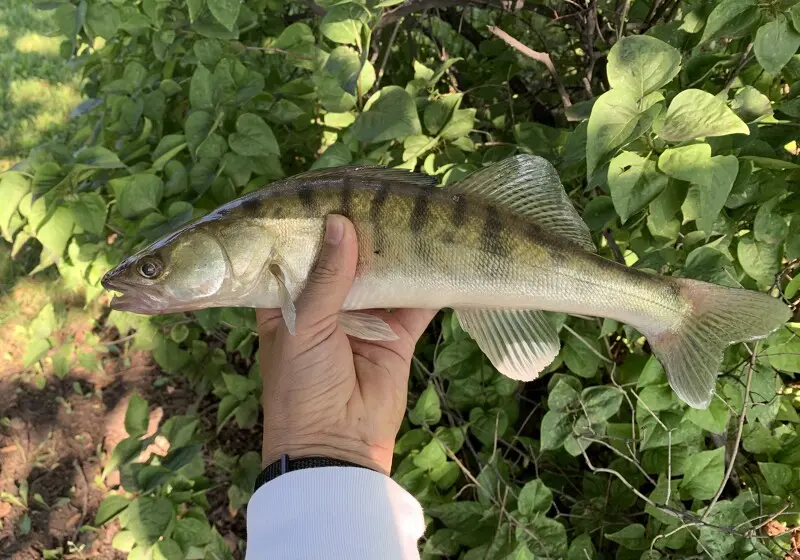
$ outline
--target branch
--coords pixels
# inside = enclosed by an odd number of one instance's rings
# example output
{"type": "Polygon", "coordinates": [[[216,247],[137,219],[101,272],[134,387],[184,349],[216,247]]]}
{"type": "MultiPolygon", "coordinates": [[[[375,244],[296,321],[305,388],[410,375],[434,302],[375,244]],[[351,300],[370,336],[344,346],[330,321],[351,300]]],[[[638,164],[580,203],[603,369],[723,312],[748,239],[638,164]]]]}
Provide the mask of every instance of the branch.
{"type": "Polygon", "coordinates": [[[571,107],[572,103],[566,90],[563,85],[559,76],[548,53],[536,51],[525,45],[498,27],[489,25],[488,30],[493,34],[524,55],[545,65],[552,77],[561,98],[565,111],[571,107]]]}
{"type": "Polygon", "coordinates": [[[376,27],[381,27],[413,13],[435,8],[444,9],[455,7],[465,7],[471,5],[487,8],[496,8],[506,12],[517,12],[523,9],[534,12],[545,17],[551,18],[555,16],[554,10],[544,5],[518,0],[406,0],[404,3],[384,13],[376,27]]]}
{"type": "Polygon", "coordinates": [[[734,468],[742,435],[745,418],[748,407],[748,399],[750,395],[751,385],[756,357],[758,352],[758,342],[757,342],[752,353],[748,368],[746,380],[745,392],[734,445],[731,458],[727,469],[717,492],[700,520],[703,521],[707,518],[714,506],[719,500],[730,477],[734,468]]]}

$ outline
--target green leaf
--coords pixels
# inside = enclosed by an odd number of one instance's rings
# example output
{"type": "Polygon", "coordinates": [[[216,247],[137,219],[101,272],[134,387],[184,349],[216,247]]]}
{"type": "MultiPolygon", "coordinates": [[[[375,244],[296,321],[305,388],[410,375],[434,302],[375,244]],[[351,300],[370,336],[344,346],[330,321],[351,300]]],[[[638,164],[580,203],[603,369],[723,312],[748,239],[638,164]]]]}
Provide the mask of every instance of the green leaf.
{"type": "Polygon", "coordinates": [[[571,541],[567,556],[567,560],[596,560],[596,551],[589,533],[583,533],[571,541]]]}
{"type": "Polygon", "coordinates": [[[696,89],[687,89],[677,94],[669,105],[663,125],[658,133],[660,138],[672,142],[681,142],[701,137],[720,136],[731,134],[749,134],[749,128],[722,100],[707,92],[696,89]]]}
{"type": "Polygon", "coordinates": [[[99,526],[104,524],[113,519],[129,505],[131,501],[130,499],[120,495],[113,494],[106,497],[99,506],[96,512],[94,520],[94,525],[99,526]]]}
{"type": "Polygon", "coordinates": [[[232,150],[241,155],[248,156],[280,155],[280,149],[271,128],[262,118],[257,115],[250,113],[246,113],[239,116],[237,120],[237,132],[230,135],[228,140],[232,150]]]}
{"type": "Polygon", "coordinates": [[[689,408],[686,413],[684,418],[707,431],[716,434],[720,434],[724,433],[728,423],[730,413],[727,404],[720,399],[716,398],[711,401],[708,409],[699,409],[689,408]]]}
{"type": "Polygon", "coordinates": [[[195,155],[198,148],[210,134],[214,125],[214,119],[212,115],[205,111],[194,111],[188,117],[184,126],[186,141],[190,148],[192,154],[195,155]]]}
{"type": "Polygon", "coordinates": [[[776,244],[781,242],[785,238],[789,231],[789,227],[784,216],[777,212],[775,208],[781,201],[781,197],[775,197],[759,206],[754,222],[753,233],[756,241],[771,244],[776,244]]]}
{"type": "Polygon", "coordinates": [[[101,195],[95,192],[80,193],[76,201],[71,204],[71,209],[78,224],[87,232],[98,236],[104,233],[106,218],[106,202],[101,195]]]}
{"type": "Polygon", "coordinates": [[[475,121],[476,109],[470,108],[468,109],[459,109],[455,110],[450,120],[445,126],[440,133],[441,137],[446,140],[452,141],[467,135],[473,130],[475,121]]]}
{"type": "Polygon", "coordinates": [[[567,539],[565,526],[553,519],[538,514],[524,527],[517,527],[516,532],[517,540],[525,543],[533,554],[540,557],[553,558],[564,558],[567,552],[567,539]]]}
{"type": "Polygon", "coordinates": [[[744,35],[748,29],[759,21],[758,0],[721,0],[714,8],[708,16],[701,41],[703,43],[722,37],[738,37],[744,35]]]}
{"type": "Polygon", "coordinates": [[[129,436],[134,437],[142,437],[147,431],[149,419],[148,403],[138,395],[135,391],[131,396],[126,412],[125,419],[125,429],[129,436]]]}
{"type": "Polygon", "coordinates": [[[711,234],[713,225],[722,210],[738,174],[738,162],[736,157],[732,155],[726,156],[713,156],[710,161],[710,182],[700,189],[700,216],[697,220],[697,225],[699,229],[705,232],[707,236],[711,234]]]}
{"type": "Polygon", "coordinates": [[[428,506],[425,510],[426,514],[440,519],[445,526],[452,529],[464,531],[472,531],[480,522],[485,512],[484,506],[477,502],[473,501],[452,501],[428,506]]]}
{"type": "Polygon", "coordinates": [[[800,35],[784,15],[779,14],[777,18],[762,25],[758,30],[753,45],[753,50],[760,65],[770,74],[777,75],[797,51],[800,46],[800,35]]]}
{"type": "Polygon", "coordinates": [[[538,513],[546,514],[552,505],[553,501],[552,491],[539,479],[535,479],[526,483],[519,493],[518,502],[518,508],[521,514],[528,516],[532,516],[538,513]]]}
{"type": "Polygon", "coordinates": [[[12,217],[16,215],[18,206],[23,197],[30,192],[30,182],[26,176],[20,173],[14,172],[6,172],[0,176],[0,190],[3,194],[4,203],[0,207],[0,232],[8,242],[12,241],[11,237],[10,226],[12,217]]]}
{"type": "Polygon", "coordinates": [[[184,517],[176,521],[172,534],[172,538],[184,549],[191,547],[201,547],[209,542],[211,529],[207,521],[190,517],[184,517]]]}
{"type": "Polygon", "coordinates": [[[435,439],[427,443],[413,460],[414,465],[420,468],[430,471],[441,466],[446,462],[447,457],[443,444],[435,439]]]}
{"type": "Polygon", "coordinates": [[[565,339],[565,343],[561,350],[561,354],[568,369],[575,374],[585,378],[590,378],[594,377],[601,362],[599,355],[600,346],[597,340],[591,340],[581,339],[571,333],[565,339]]]}
{"type": "Polygon", "coordinates": [[[639,401],[651,410],[655,412],[672,408],[676,403],[673,392],[668,385],[647,385],[639,394],[639,401]]]}
{"type": "Polygon", "coordinates": [[[175,521],[175,512],[171,501],[164,497],[153,497],[141,496],[130,504],[124,512],[125,528],[132,532],[138,545],[144,547],[152,545],[159,541],[162,536],[166,536],[170,527],[175,521]]]}
{"type": "Polygon", "coordinates": [[[190,83],[190,102],[193,109],[213,109],[214,105],[214,86],[211,73],[203,64],[197,66],[192,76],[190,83]]]}
{"type": "Polygon", "coordinates": [[[369,12],[362,6],[353,2],[346,2],[333,5],[328,9],[320,25],[320,30],[325,37],[337,43],[352,44],[361,48],[361,39],[362,31],[369,19],[369,12]]]}
{"type": "Polygon", "coordinates": [[[587,177],[591,177],[597,167],[617,149],[633,139],[633,134],[645,108],[642,102],[638,102],[629,90],[611,90],[601,95],[594,104],[589,120],[587,130],[586,152],[587,166],[587,177]]]}
{"type": "Polygon", "coordinates": [[[493,445],[497,438],[501,438],[507,429],[509,424],[507,414],[501,409],[496,408],[486,411],[480,408],[475,408],[470,411],[469,420],[471,433],[486,446],[489,447],[493,445]]]}
{"type": "Polygon", "coordinates": [[[553,389],[548,396],[548,406],[551,410],[560,411],[564,411],[577,407],[580,402],[580,394],[570,383],[562,379],[558,381],[553,389]]]}
{"type": "Polygon", "coordinates": [[[115,184],[116,206],[121,216],[128,219],[133,219],[153,210],[157,210],[162,198],[164,189],[163,181],[158,176],[147,173],[138,173],[115,184]]]}
{"type": "Polygon", "coordinates": [[[611,161],[608,172],[608,181],[614,206],[623,223],[632,215],[643,208],[661,192],[668,185],[668,177],[657,170],[656,161],[639,155],[633,152],[623,152],[611,161]]]}
{"type": "Polygon", "coordinates": [[[680,485],[681,495],[701,500],[709,500],[715,495],[722,481],[724,470],[724,458],[725,448],[721,447],[716,449],[697,453],[689,455],[684,463],[684,475],[680,485]]]}
{"type": "Polygon", "coordinates": [[[776,496],[787,498],[794,489],[792,484],[793,478],[793,470],[791,466],[778,463],[763,463],[759,462],[758,465],[763,475],[772,494],[776,496]]]}
{"type": "Polygon", "coordinates": [[[256,388],[256,382],[245,376],[237,374],[222,374],[226,390],[238,399],[243,400],[249,396],[256,388]]]}
{"type": "Polygon", "coordinates": [[[458,109],[463,98],[463,93],[450,93],[433,100],[426,107],[423,116],[423,120],[425,127],[429,134],[434,135],[438,134],[442,129],[450,120],[454,111],[458,109]]]}
{"type": "Polygon", "coordinates": [[[752,233],[739,238],[737,249],[737,254],[740,264],[747,275],[754,279],[762,285],[771,285],[775,280],[775,275],[778,271],[780,266],[780,245],[775,245],[754,240],[752,233]]]}
{"type": "Polygon", "coordinates": [[[85,148],[76,153],[75,158],[76,164],[90,168],[102,168],[107,169],[124,168],[125,165],[114,152],[100,146],[85,148]]]}
{"type": "Polygon", "coordinates": [[[608,81],[612,88],[628,90],[637,100],[649,93],[661,88],[670,82],[680,71],[681,59],[680,51],[656,38],[644,35],[624,37],[615,44],[608,53],[607,71],[608,81]]]}
{"type": "Polygon", "coordinates": [[[742,88],[737,91],[731,104],[732,109],[744,122],[754,122],[766,116],[772,116],[773,112],[772,106],[769,98],[754,87],[748,85],[742,88]]]}
{"type": "Polygon", "coordinates": [[[596,386],[584,389],[581,394],[581,401],[583,404],[583,410],[590,423],[594,424],[602,422],[616,414],[619,409],[624,397],[622,391],[610,386],[596,386]]]}
{"type": "Polygon", "coordinates": [[[170,538],[165,539],[157,542],[153,549],[153,560],[184,560],[185,555],[176,541],[170,538]]]}
{"type": "Polygon", "coordinates": [[[337,142],[327,147],[319,158],[315,160],[311,167],[312,170],[317,169],[336,167],[344,166],[352,162],[352,153],[342,142],[337,142]]]}
{"type": "Polygon", "coordinates": [[[390,140],[398,140],[408,136],[421,133],[421,127],[414,102],[410,95],[403,89],[397,86],[386,86],[370,98],[363,111],[357,118],[350,130],[355,139],[361,141],[369,143],[384,142],[390,140]]]}
{"type": "Polygon", "coordinates": [[[433,384],[429,383],[426,389],[422,392],[413,409],[408,412],[408,417],[410,422],[416,425],[435,425],[441,418],[441,410],[439,397],[433,384]]]}
{"type": "Polygon", "coordinates": [[[40,225],[36,233],[36,238],[47,250],[53,259],[60,260],[63,254],[69,240],[73,233],[75,224],[74,217],[71,210],[66,207],[58,207],[46,222],[40,225]]]}
{"type": "Polygon", "coordinates": [[[239,14],[241,4],[240,0],[207,0],[207,4],[214,18],[220,23],[229,31],[233,30],[239,14]]]}
{"type": "Polygon", "coordinates": [[[621,545],[626,548],[633,550],[647,550],[651,541],[645,537],[645,527],[639,523],[629,525],[618,531],[606,535],[608,539],[621,545]]]}
{"type": "Polygon", "coordinates": [[[103,478],[122,465],[126,464],[133,459],[138,456],[143,448],[143,441],[135,437],[130,437],[121,441],[114,449],[102,473],[103,478]]]}
{"type": "Polygon", "coordinates": [[[570,416],[564,413],[551,410],[546,412],[542,420],[540,429],[541,433],[540,438],[540,447],[541,451],[552,450],[560,448],[569,435],[572,433],[572,424],[570,416]]]}

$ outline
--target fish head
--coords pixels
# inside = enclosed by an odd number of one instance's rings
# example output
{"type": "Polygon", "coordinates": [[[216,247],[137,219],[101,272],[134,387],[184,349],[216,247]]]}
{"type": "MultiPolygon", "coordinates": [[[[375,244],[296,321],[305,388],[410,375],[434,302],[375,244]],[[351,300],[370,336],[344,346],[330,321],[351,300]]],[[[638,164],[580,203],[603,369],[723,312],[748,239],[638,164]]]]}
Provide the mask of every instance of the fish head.
{"type": "Polygon", "coordinates": [[[150,315],[193,310],[203,307],[203,303],[223,290],[229,271],[228,259],[222,246],[215,236],[203,227],[183,230],[165,237],[126,259],[102,278],[101,283],[105,289],[118,292],[111,302],[112,309],[150,315]]]}

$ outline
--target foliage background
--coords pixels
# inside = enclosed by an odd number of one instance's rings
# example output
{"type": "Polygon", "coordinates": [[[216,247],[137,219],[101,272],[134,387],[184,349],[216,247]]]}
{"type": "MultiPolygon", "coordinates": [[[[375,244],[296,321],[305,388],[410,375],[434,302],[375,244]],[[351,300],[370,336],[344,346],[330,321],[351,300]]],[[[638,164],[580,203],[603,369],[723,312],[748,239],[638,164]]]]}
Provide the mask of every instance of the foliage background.
{"type": "MultiPolygon", "coordinates": [[[[250,190],[297,171],[359,162],[421,170],[438,177],[444,185],[514,153],[537,153],[552,161],[605,256],[641,269],[767,291],[795,306],[800,285],[797,140],[800,112],[800,4],[787,0],[476,1],[416,0],[295,2],[286,0],[39,0],[36,7],[13,0],[2,13],[0,69],[14,78],[2,86],[2,156],[10,170],[0,176],[4,339],[1,411],[3,445],[0,551],[20,557],[242,558],[245,508],[259,465],[259,382],[252,311],[228,309],[152,318],[107,311],[99,280],[105,271],[142,244],[250,190]]],[[[424,558],[748,558],[798,557],[796,500],[800,479],[794,375],[800,371],[800,342],[793,322],[760,343],[729,348],[710,409],[690,410],[675,397],[644,339],[629,327],[609,320],[561,316],[562,352],[541,380],[523,385],[499,375],[446,310],[421,339],[412,369],[409,410],[397,443],[393,477],[423,502],[429,524],[421,548],[424,558]]]]}

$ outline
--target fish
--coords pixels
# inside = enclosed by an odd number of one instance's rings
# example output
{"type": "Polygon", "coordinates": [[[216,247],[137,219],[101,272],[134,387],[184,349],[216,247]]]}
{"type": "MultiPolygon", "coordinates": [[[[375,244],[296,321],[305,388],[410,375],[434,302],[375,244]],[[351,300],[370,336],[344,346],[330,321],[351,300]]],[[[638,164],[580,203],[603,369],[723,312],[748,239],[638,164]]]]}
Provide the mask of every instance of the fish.
{"type": "Polygon", "coordinates": [[[349,335],[367,340],[392,340],[398,338],[387,323],[363,310],[403,308],[452,308],[462,326],[501,373],[516,380],[532,381],[555,359],[561,348],[552,313],[609,318],[630,325],[645,336],[654,355],[662,363],[673,391],[691,407],[703,409],[709,406],[724,351],[730,344],[764,338],[791,318],[787,304],[764,293],[642,271],[599,256],[589,229],[572,204],[553,165],[543,157],[520,154],[489,165],[453,184],[438,186],[436,179],[426,174],[374,166],[350,166],[310,171],[284,179],[238,198],[168,234],[120,263],[102,278],[102,287],[116,292],[111,308],[145,314],[182,312],[215,307],[243,307],[280,309],[288,331],[295,334],[294,303],[302,292],[322,246],[327,215],[342,214],[354,223],[359,247],[355,279],[340,314],[340,324],[349,335]]]}

